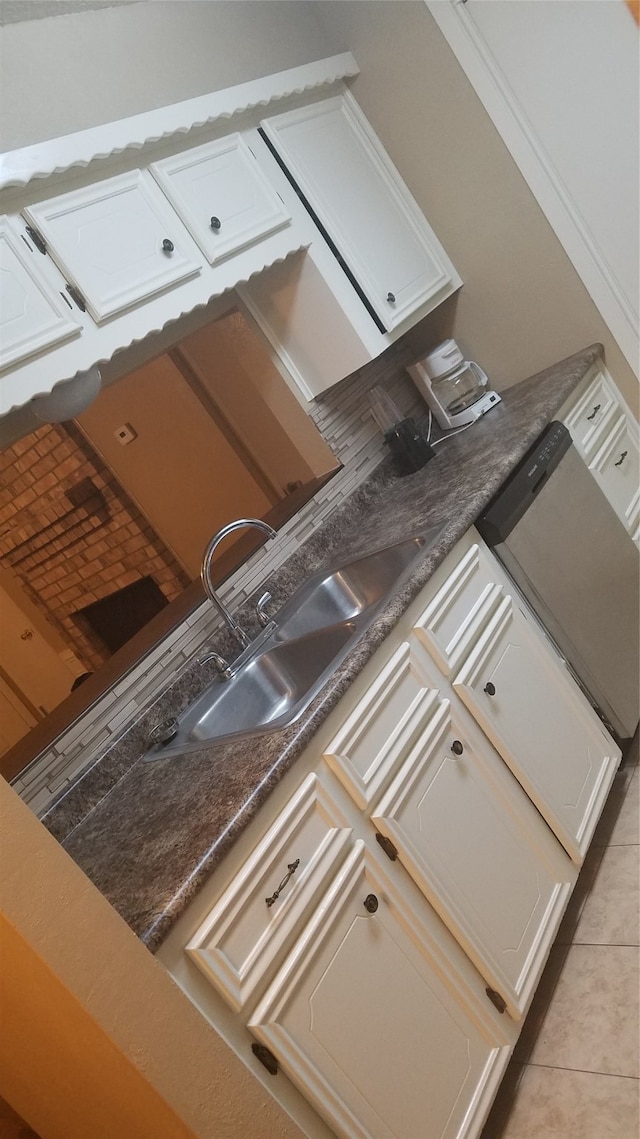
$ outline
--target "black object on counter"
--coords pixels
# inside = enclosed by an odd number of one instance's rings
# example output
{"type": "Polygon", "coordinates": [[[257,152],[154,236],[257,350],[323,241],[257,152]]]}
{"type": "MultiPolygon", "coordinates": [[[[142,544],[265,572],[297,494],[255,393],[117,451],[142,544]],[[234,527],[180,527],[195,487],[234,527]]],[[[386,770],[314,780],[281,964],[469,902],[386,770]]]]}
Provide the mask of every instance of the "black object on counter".
{"type": "Polygon", "coordinates": [[[402,475],[413,473],[421,469],[436,453],[412,418],[405,418],[397,423],[385,433],[384,438],[389,447],[394,459],[398,472],[402,475]]]}

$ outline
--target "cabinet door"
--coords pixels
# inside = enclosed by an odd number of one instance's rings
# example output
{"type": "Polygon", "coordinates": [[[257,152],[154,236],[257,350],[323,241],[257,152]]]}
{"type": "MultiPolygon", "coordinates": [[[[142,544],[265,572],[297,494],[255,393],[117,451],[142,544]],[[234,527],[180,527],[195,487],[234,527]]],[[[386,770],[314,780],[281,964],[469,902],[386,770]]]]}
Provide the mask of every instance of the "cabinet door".
{"type": "Polygon", "coordinates": [[[455,971],[459,950],[452,940],[448,948],[421,923],[365,851],[364,844],[359,841],[320,903],[315,915],[250,1020],[249,1029],[273,1052],[283,1068],[339,1135],[355,1139],[450,1139],[477,1134],[509,1053],[508,1022],[498,1017],[482,991],[480,977],[475,991],[455,971]]]}
{"type": "Polygon", "coordinates": [[[636,542],[640,536],[640,451],[637,426],[622,413],[616,417],[608,429],[602,429],[605,435],[590,464],[590,469],[616,513],[636,542]]]}
{"type": "Polygon", "coordinates": [[[80,326],[72,318],[67,305],[48,288],[44,281],[39,278],[33,258],[42,255],[31,253],[9,226],[7,216],[0,217],[0,368],[4,368],[80,333],[80,326]]]}
{"type": "Polygon", "coordinates": [[[152,164],[150,170],[184,221],[211,265],[247,246],[288,223],[290,216],[281,200],[269,184],[248,147],[237,133],[152,164]]]}
{"type": "Polygon", "coordinates": [[[198,273],[201,267],[181,250],[181,240],[188,239],[179,220],[148,173],[133,171],[28,207],[24,213],[45,240],[61,270],[80,292],[93,319],[100,322],[198,273]]]}
{"type": "Polygon", "coordinates": [[[453,686],[575,862],[581,865],[620,759],[621,753],[554,652],[507,595],[502,601],[461,670],[453,680],[453,686]]]}
{"type": "Polygon", "coordinates": [[[485,740],[479,746],[445,699],[432,718],[389,789],[370,817],[378,830],[392,840],[400,860],[491,986],[502,995],[512,1016],[518,1020],[527,1009],[578,873],[514,778],[485,740]]]}
{"type": "Polygon", "coordinates": [[[430,302],[432,308],[461,283],[434,234],[367,123],[350,93],[265,120],[261,126],[355,279],[386,331],[395,328],[418,308],[430,302]]]}

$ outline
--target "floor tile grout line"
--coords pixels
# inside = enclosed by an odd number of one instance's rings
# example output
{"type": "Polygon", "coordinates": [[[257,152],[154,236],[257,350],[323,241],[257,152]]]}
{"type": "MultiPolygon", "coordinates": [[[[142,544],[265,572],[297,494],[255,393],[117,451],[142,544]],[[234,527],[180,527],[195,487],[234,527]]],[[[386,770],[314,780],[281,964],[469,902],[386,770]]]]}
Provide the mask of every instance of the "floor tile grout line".
{"type": "Polygon", "coordinates": [[[579,1074],[605,1076],[609,1076],[615,1079],[628,1079],[640,1085],[640,1076],[633,1076],[623,1073],[604,1072],[599,1070],[583,1069],[557,1065],[543,1064],[530,1062],[522,1065],[525,1068],[530,1067],[542,1070],[574,1072],[579,1074]]]}
{"type": "Polygon", "coordinates": [[[627,948],[640,949],[640,942],[594,942],[590,941],[586,942],[573,941],[568,943],[570,946],[574,946],[594,948],[627,948]]]}

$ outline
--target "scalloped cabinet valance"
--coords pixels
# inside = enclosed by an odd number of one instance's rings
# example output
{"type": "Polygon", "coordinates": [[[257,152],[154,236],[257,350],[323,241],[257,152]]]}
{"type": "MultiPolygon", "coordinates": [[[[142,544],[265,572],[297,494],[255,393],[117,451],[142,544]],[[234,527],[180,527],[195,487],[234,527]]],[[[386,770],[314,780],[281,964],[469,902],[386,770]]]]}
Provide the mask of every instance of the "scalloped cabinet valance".
{"type": "Polygon", "coordinates": [[[257,322],[305,400],[309,400],[375,356],[462,284],[454,268],[343,81],[359,72],[355,59],[348,53],[1,156],[0,161],[0,414],[4,415],[181,318],[233,288],[257,322]]]}

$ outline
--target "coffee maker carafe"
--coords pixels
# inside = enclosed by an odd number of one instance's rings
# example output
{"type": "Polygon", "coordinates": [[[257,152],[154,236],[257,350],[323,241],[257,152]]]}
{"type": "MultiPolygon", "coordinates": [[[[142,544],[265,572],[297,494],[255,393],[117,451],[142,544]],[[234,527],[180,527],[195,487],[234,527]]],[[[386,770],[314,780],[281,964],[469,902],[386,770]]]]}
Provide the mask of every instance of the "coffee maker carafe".
{"type": "Polygon", "coordinates": [[[470,424],[500,401],[500,395],[488,389],[488,377],[475,362],[465,360],[455,340],[450,339],[443,342],[423,359],[408,367],[409,373],[432,411],[439,426],[445,430],[470,424]]]}

